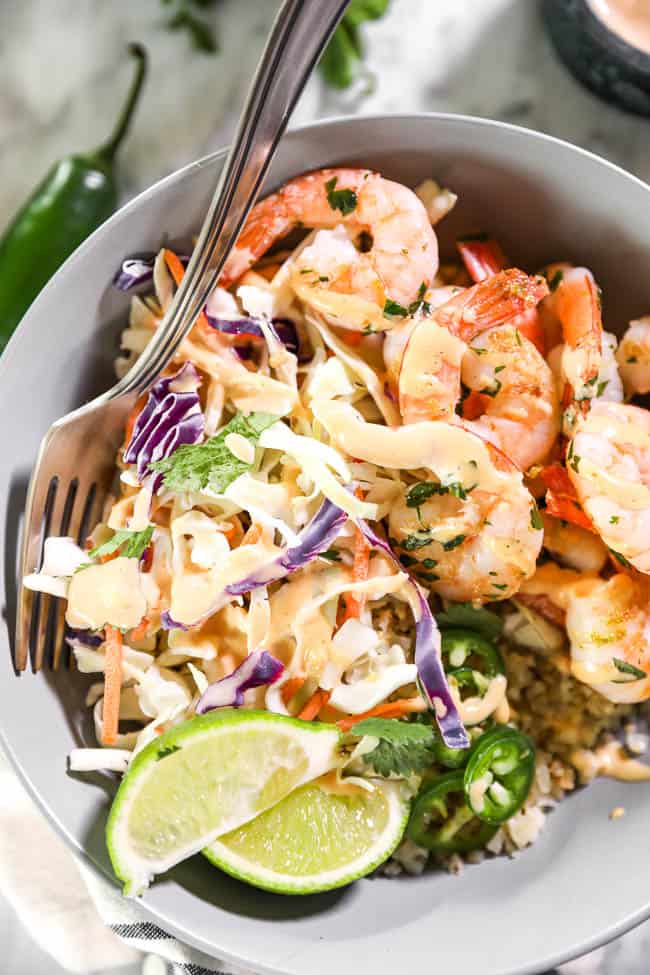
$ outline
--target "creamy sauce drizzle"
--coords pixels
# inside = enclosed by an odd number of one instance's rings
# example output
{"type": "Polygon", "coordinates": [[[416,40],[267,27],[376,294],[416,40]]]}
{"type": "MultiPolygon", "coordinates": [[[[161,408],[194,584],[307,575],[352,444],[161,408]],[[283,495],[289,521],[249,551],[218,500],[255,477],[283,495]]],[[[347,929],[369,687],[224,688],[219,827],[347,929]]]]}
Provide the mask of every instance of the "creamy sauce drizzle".
{"type": "Polygon", "coordinates": [[[632,46],[646,53],[650,53],[650,0],[589,0],[590,4],[595,15],[611,30],[632,46]]]}
{"type": "Polygon", "coordinates": [[[598,775],[617,779],[623,781],[650,781],[650,767],[635,759],[627,757],[620,743],[616,741],[611,741],[592,751],[577,748],[571,755],[571,760],[578,771],[583,781],[589,781],[598,775]]]}

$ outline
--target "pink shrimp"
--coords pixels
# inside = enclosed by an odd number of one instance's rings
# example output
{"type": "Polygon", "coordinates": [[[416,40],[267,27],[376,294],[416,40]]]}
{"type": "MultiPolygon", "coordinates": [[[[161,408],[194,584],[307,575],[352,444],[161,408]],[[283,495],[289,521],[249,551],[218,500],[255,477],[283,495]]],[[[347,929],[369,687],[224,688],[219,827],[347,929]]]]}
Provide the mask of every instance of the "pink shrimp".
{"type": "Polygon", "coordinates": [[[324,276],[320,267],[314,282],[305,280],[306,284],[317,284],[327,277],[328,290],[364,296],[383,307],[387,299],[408,307],[432,282],[438,267],[437,241],[424,206],[412,190],[368,170],[338,168],[319,170],[296,177],[254,207],[221,275],[220,283],[226,287],[235,281],[268,251],[271,246],[297,227],[332,230],[342,224],[351,239],[370,236],[372,243],[366,252],[355,251],[350,261],[350,248],[343,248],[342,260],[333,273],[324,276]]]}

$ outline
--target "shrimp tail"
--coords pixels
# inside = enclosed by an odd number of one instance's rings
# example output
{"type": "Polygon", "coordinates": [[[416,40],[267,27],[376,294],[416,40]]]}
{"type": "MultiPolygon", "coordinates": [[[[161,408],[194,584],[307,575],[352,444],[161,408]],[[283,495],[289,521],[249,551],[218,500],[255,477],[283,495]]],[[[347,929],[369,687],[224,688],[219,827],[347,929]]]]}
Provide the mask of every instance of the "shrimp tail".
{"type": "Polygon", "coordinates": [[[520,269],[509,268],[491,276],[454,298],[437,312],[437,319],[464,341],[468,342],[474,337],[487,329],[505,324],[515,317],[536,306],[548,293],[548,285],[542,276],[530,276],[520,269]]]}

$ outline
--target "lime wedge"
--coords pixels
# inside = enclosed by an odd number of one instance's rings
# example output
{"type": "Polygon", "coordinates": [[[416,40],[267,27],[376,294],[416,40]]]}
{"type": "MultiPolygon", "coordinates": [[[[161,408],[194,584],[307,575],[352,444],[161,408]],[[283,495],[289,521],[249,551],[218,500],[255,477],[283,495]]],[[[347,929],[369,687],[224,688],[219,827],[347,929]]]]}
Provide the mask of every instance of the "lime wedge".
{"type": "Polygon", "coordinates": [[[275,806],[248,823],[221,837],[203,851],[213,864],[229,874],[254,886],[282,894],[304,894],[324,891],[345,885],[369,873],[388,858],[401,840],[408,819],[409,807],[400,782],[372,780],[372,791],[349,785],[342,790],[330,787],[331,775],[297,789],[275,806]]]}
{"type": "Polygon", "coordinates": [[[338,729],[329,725],[305,722],[261,711],[225,709],[192,719],[172,729],[144,748],[135,758],[123,780],[112,805],[107,826],[107,844],[114,870],[124,884],[124,894],[132,897],[145,889],[153,876],[163,872],[276,804],[294,789],[336,767],[341,761],[338,729]]]}

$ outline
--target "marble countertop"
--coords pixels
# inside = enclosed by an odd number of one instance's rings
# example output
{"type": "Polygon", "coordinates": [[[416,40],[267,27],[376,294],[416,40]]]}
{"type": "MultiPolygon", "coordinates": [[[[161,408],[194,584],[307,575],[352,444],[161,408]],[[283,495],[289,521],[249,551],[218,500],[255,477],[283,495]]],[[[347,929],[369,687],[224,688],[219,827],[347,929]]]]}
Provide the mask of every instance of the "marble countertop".
{"type": "MultiPolygon", "coordinates": [[[[0,5],[0,230],[55,159],[72,151],[88,149],[106,138],[130,75],[124,51],[127,41],[141,40],[152,55],[150,77],[136,121],[120,159],[124,200],[174,169],[225,144],[233,129],[249,80],[277,6],[277,0],[220,0],[211,14],[220,39],[220,53],[213,57],[191,51],[186,36],[164,29],[165,10],[159,0],[122,3],[89,0],[5,0],[0,5]]],[[[351,92],[328,92],[316,76],[312,79],[294,115],[293,124],[341,113],[449,111],[497,118],[559,136],[604,156],[650,181],[650,123],[603,104],[577,84],[557,60],[542,30],[536,0],[392,0],[389,16],[366,30],[368,75],[351,92]]],[[[649,970],[650,924],[586,958],[562,967],[562,975],[641,975],[649,970]]],[[[10,975],[29,975],[34,957],[27,934],[21,935],[0,902],[0,931],[12,931],[10,975]]]]}

